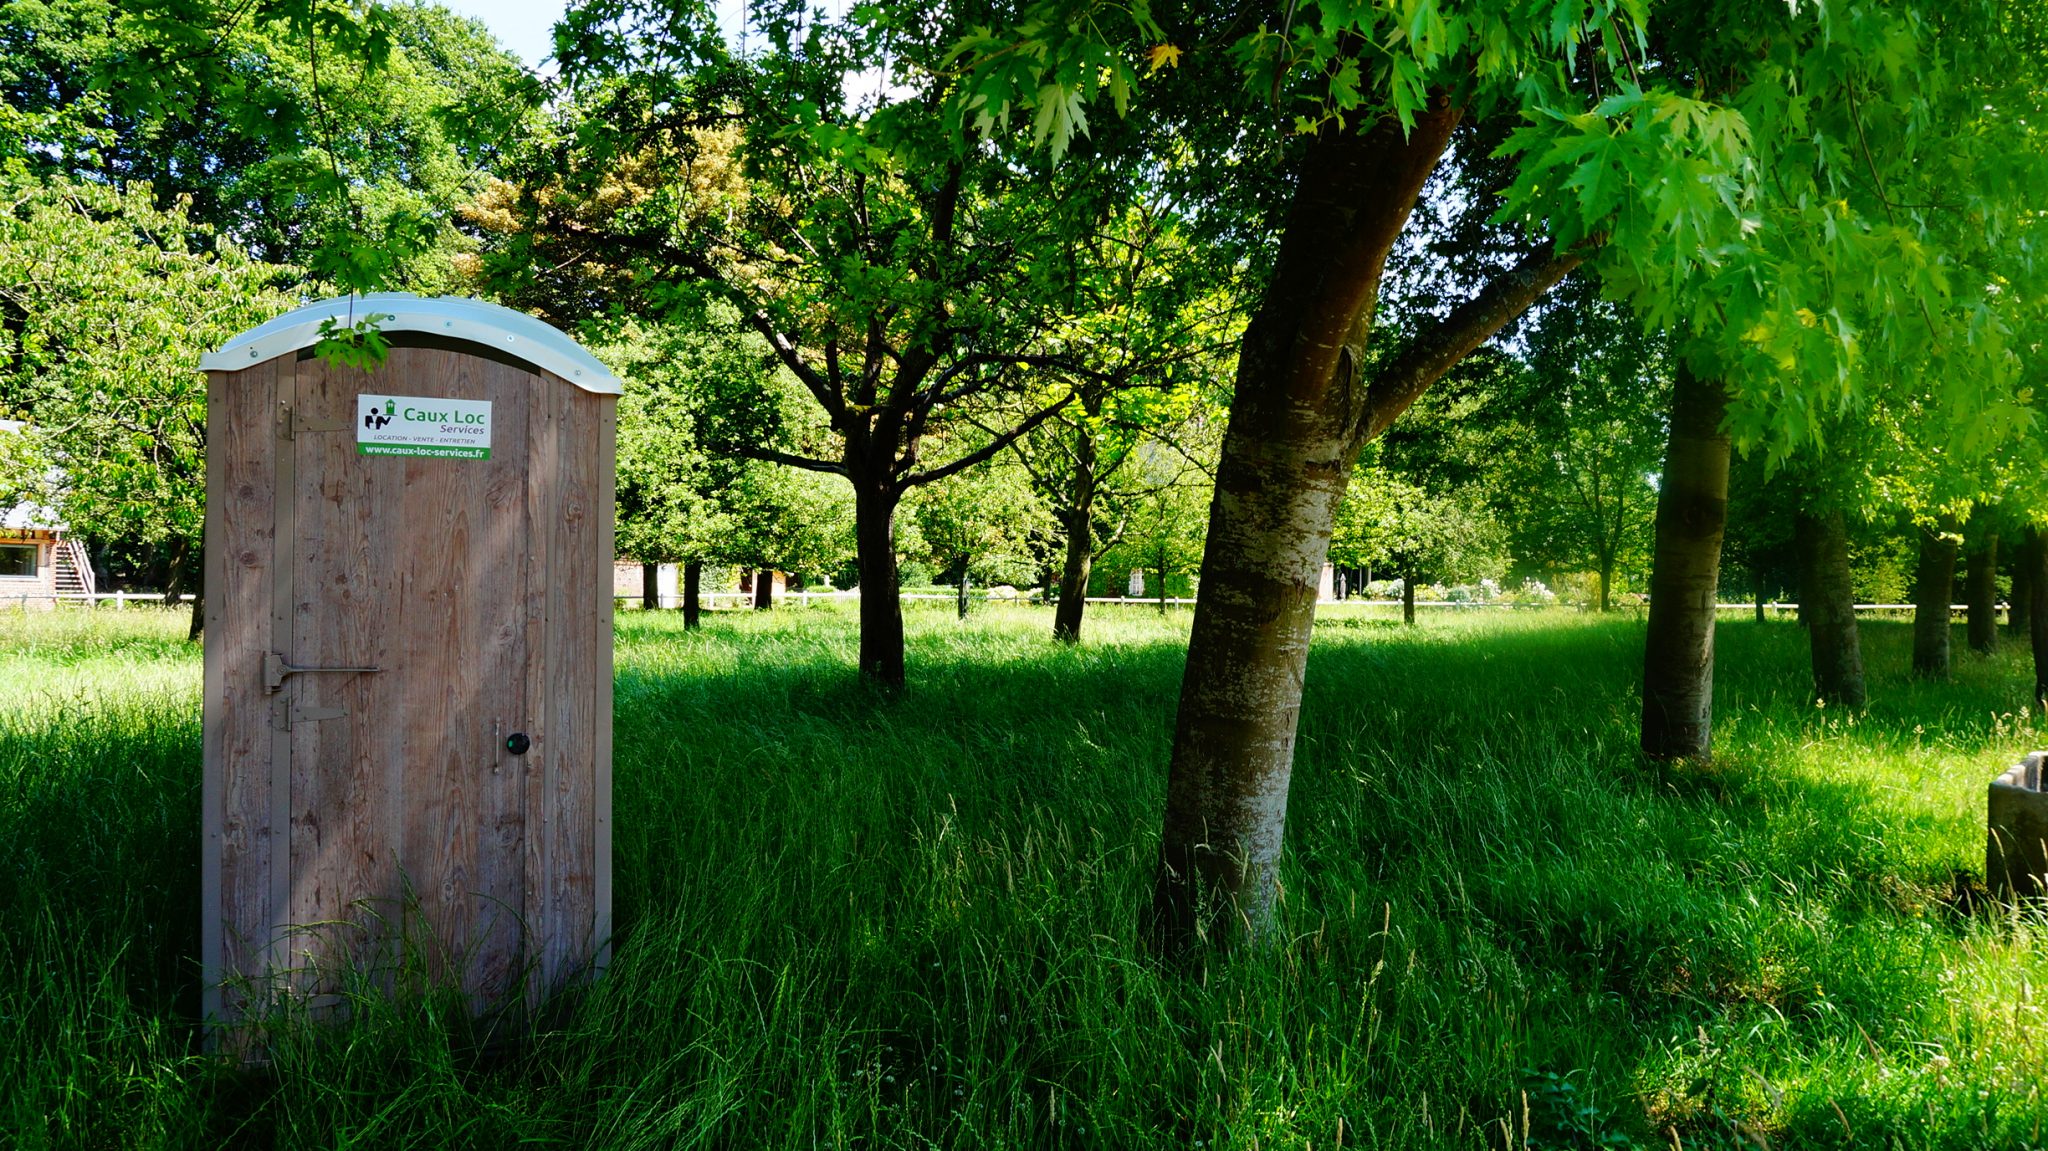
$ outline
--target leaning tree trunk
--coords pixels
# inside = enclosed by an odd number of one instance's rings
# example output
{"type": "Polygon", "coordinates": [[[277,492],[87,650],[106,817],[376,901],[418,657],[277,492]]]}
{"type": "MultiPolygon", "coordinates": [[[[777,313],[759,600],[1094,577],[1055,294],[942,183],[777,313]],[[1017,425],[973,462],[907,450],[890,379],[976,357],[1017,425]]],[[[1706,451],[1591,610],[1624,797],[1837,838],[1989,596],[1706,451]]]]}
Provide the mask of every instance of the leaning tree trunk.
{"type": "Polygon", "coordinates": [[[1410,133],[1389,121],[1362,133],[1330,130],[1310,143],[1295,187],[1276,265],[1241,343],[1236,388],[1218,469],[1177,718],[1151,924],[1155,945],[1170,953],[1242,933],[1254,940],[1271,939],[1278,929],[1278,875],[1295,738],[1320,570],[1326,557],[1335,513],[1362,441],[1369,390],[1360,376],[1381,271],[1427,177],[1447,146],[1457,113],[1441,105],[1418,117],[1410,133]]]}
{"type": "Polygon", "coordinates": [[[1076,644],[1080,638],[1093,559],[1092,510],[1096,492],[1094,439],[1084,429],[1077,438],[1074,479],[1067,508],[1061,516],[1067,537],[1065,558],[1053,628],[1056,640],[1076,644]]]}
{"type": "MultiPolygon", "coordinates": [[[[1721,429],[1728,397],[1720,381],[1701,378],[1681,363],[1675,379],[1665,465],[1658,498],[1645,653],[1640,745],[1645,753],[1657,759],[1706,759],[1711,753],[1715,613],[1718,597],[1720,556],[1725,530],[1730,464],[1730,439],[1721,429]]],[[[1758,618],[1762,618],[1761,581],[1759,577],[1758,618]]]]}
{"type": "Polygon", "coordinates": [[[1795,547],[1798,553],[1802,613],[1807,622],[1816,696],[1823,702],[1860,710],[1867,698],[1847,555],[1847,530],[1842,512],[1835,510],[1823,513],[1798,512],[1794,520],[1795,547]]]}
{"type": "Polygon", "coordinates": [[[1402,580],[1402,612],[1404,625],[1413,626],[1416,621],[1415,588],[1417,577],[1413,568],[1404,569],[1402,580]]]}
{"type": "Polygon", "coordinates": [[[685,630],[696,630],[700,624],[701,606],[700,602],[701,588],[702,562],[693,560],[685,563],[683,573],[682,606],[685,630]]]}
{"type": "Polygon", "coordinates": [[[1914,674],[1925,678],[1946,679],[1950,673],[1951,651],[1951,608],[1954,590],[1954,573],[1957,551],[1954,515],[1944,515],[1934,530],[1918,528],[1919,544],[1914,597],[1915,602],[1912,663],[1914,674]]]}
{"type": "Polygon", "coordinates": [[[904,630],[900,599],[900,585],[894,545],[893,518],[900,496],[884,471],[882,478],[855,483],[856,561],[858,570],[860,635],[859,658],[861,673],[870,681],[886,687],[900,687],[905,683],[904,630]]]}
{"type": "Polygon", "coordinates": [[[1996,651],[1998,640],[1996,579],[1998,564],[1999,535],[1994,529],[1982,532],[1968,559],[1965,599],[1967,606],[1967,635],[1970,649],[1981,654],[1991,654],[1996,651]]]}
{"type": "Polygon", "coordinates": [[[1241,340],[1234,398],[1218,467],[1176,724],[1150,923],[1153,945],[1172,955],[1203,941],[1271,941],[1279,930],[1278,868],[1284,837],[1288,789],[1317,590],[1335,513],[1359,450],[1450,368],[1567,274],[1583,256],[1540,247],[1438,321],[1367,380],[1361,374],[1381,272],[1427,177],[1446,148],[1458,112],[1440,98],[1406,130],[1390,119],[1363,132],[1329,129],[1309,143],[1298,171],[1276,262],[1256,312],[1241,340]]]}
{"type": "Polygon", "coordinates": [[[642,610],[653,611],[660,607],[659,584],[659,565],[652,563],[642,563],[642,610]]]}

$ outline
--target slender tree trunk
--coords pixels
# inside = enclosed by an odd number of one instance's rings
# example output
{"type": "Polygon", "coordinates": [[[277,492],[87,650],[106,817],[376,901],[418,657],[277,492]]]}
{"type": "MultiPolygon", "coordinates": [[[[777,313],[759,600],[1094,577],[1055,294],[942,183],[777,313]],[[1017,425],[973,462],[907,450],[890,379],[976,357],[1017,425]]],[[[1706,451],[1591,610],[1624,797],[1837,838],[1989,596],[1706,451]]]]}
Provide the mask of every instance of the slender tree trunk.
{"type": "Polygon", "coordinates": [[[1417,578],[1412,568],[1404,571],[1402,578],[1402,612],[1404,625],[1413,626],[1416,621],[1415,598],[1415,586],[1417,578]]]}
{"type": "Polygon", "coordinates": [[[1968,560],[1966,591],[1968,644],[1973,651],[1987,655],[1995,652],[1998,644],[1997,595],[1996,584],[1999,538],[1997,531],[1987,529],[1982,532],[1968,560]]]}
{"type": "Polygon", "coordinates": [[[2048,712],[2048,534],[2038,527],[2028,527],[2023,538],[2021,566],[2025,571],[2027,587],[2027,619],[2035,672],[2034,702],[2037,715],[2048,712]]]}
{"type": "Polygon", "coordinates": [[[700,625],[701,606],[700,602],[702,567],[701,561],[691,560],[684,565],[682,595],[685,630],[696,630],[700,625]]]}
{"type": "Polygon", "coordinates": [[[957,614],[959,620],[964,621],[968,618],[969,612],[970,578],[969,563],[967,559],[963,557],[958,580],[957,595],[957,614]]]}
{"type": "Polygon", "coordinates": [[[1583,256],[1544,247],[1528,254],[1365,378],[1366,342],[1381,274],[1418,194],[1447,145],[1458,113],[1440,98],[1405,130],[1391,119],[1360,131],[1330,129],[1308,143],[1299,167],[1274,269],[1240,345],[1235,393],[1218,467],[1177,718],[1150,924],[1155,947],[1175,955],[1203,941],[1271,941],[1279,931],[1278,865],[1283,847],[1288,790],[1319,575],[1327,554],[1333,518],[1360,449],[1448,370],[1562,279],[1583,256]]]}
{"type": "Polygon", "coordinates": [[[1944,515],[1934,530],[1917,528],[1919,547],[1914,596],[1915,604],[1912,663],[1914,674],[1925,678],[1946,679],[1950,673],[1951,637],[1951,607],[1954,591],[1954,574],[1957,550],[1954,534],[1956,524],[1953,515],[1944,515]]]}
{"type": "Polygon", "coordinates": [[[860,669],[868,680],[886,687],[901,687],[904,683],[904,632],[900,599],[900,585],[894,545],[893,516],[900,498],[886,475],[882,480],[856,484],[855,510],[856,558],[859,575],[860,669]]]}
{"type": "MultiPolygon", "coordinates": [[[[1657,759],[1706,758],[1711,755],[1715,615],[1718,596],[1720,554],[1725,533],[1731,441],[1721,428],[1727,405],[1727,390],[1718,380],[1702,379],[1683,364],[1676,373],[1664,471],[1658,496],[1645,651],[1641,746],[1645,754],[1657,759]]],[[[1758,619],[1762,620],[1761,582],[1758,578],[1758,619]]]]}
{"type": "Polygon", "coordinates": [[[1054,636],[1065,643],[1076,643],[1080,639],[1093,560],[1092,530],[1086,517],[1079,517],[1078,526],[1069,528],[1065,561],[1059,583],[1058,599],[1055,611],[1054,636]]]}
{"type": "Polygon", "coordinates": [[[192,614],[188,626],[187,643],[197,643],[203,634],[204,624],[203,602],[204,598],[203,564],[191,564],[192,550],[182,539],[173,539],[164,586],[166,603],[176,603],[181,596],[189,593],[192,597],[192,614]]]}
{"type": "Polygon", "coordinates": [[[1157,612],[1162,615],[1166,613],[1168,605],[1167,574],[1164,558],[1161,557],[1155,569],[1158,583],[1157,602],[1157,612]]]}
{"type": "Polygon", "coordinates": [[[774,606],[774,569],[756,569],[754,577],[754,609],[762,611],[771,610],[774,606]]]}
{"type": "Polygon", "coordinates": [[[1755,606],[1754,611],[1755,623],[1762,624],[1766,622],[1766,598],[1764,574],[1761,563],[1752,561],[1751,568],[1755,606]]]}
{"type": "Polygon", "coordinates": [[[642,610],[653,611],[660,607],[659,586],[659,565],[654,563],[644,563],[640,566],[642,570],[642,610]]]}
{"type": "Polygon", "coordinates": [[[1077,643],[1080,639],[1093,558],[1092,510],[1097,491],[1095,474],[1096,456],[1094,440],[1085,429],[1077,436],[1074,474],[1068,505],[1062,517],[1067,536],[1065,558],[1054,622],[1054,638],[1067,643],[1077,643]]]}
{"type": "Polygon", "coordinates": [[[1824,702],[1860,710],[1867,699],[1847,553],[1847,532],[1842,512],[1836,510],[1823,513],[1799,512],[1795,517],[1794,532],[1800,572],[1802,613],[1807,620],[1816,696],[1824,702]]]}
{"type": "Polygon", "coordinates": [[[2027,557],[2030,535],[2023,534],[2018,556],[2013,568],[2011,593],[2008,602],[2007,625],[2013,634],[2021,636],[2031,636],[2030,623],[2032,615],[2032,593],[2035,572],[2027,557]]]}

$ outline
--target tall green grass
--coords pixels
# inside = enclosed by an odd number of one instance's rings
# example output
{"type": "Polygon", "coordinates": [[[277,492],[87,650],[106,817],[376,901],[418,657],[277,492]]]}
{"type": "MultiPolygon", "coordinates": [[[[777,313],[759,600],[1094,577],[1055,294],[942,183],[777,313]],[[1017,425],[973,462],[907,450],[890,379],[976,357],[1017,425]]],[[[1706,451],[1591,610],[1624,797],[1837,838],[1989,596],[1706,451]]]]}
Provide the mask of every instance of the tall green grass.
{"type": "Polygon", "coordinates": [[[0,1145],[70,1147],[1592,1147],[2040,1147],[2048,930],[1981,899],[1984,783],[2041,737],[2022,715],[2031,680],[2020,651],[1960,659],[1951,684],[1909,682],[1906,625],[1866,628],[1874,707],[1858,716],[1810,707],[1797,625],[1722,624],[1719,759],[1711,768],[1655,768],[1634,753],[1641,623],[1563,615],[1319,623],[1294,780],[1284,946],[1179,972],[1156,968],[1139,944],[1187,617],[1128,608],[1095,612],[1082,648],[1053,645],[1046,614],[1023,607],[910,613],[912,688],[889,700],[855,683],[853,621],[836,609],[715,615],[695,634],[667,613],[618,617],[616,959],[606,978],[514,1036],[484,1040],[443,995],[363,1000],[348,1022],[285,1035],[269,1068],[241,1070],[201,1054],[197,1039],[198,661],[170,617],[146,614],[0,619],[0,1145]]]}

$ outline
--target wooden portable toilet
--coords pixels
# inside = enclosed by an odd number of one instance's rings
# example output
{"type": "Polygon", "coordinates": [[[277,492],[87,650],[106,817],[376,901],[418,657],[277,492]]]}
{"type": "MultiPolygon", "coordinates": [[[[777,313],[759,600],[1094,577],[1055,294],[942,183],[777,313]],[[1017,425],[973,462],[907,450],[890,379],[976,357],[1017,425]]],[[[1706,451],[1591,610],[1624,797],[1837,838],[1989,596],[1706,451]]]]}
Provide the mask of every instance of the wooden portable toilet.
{"type": "Polygon", "coordinates": [[[604,965],[610,940],[613,465],[617,378],[564,334],[531,317],[481,301],[385,294],[312,303],[246,333],[201,361],[208,374],[202,961],[206,1018],[227,1025],[280,1006],[323,1007],[352,973],[388,987],[401,970],[465,990],[478,1008],[528,1001],[604,965]],[[324,320],[373,316],[392,347],[375,371],[332,365],[311,354],[324,320]]]}

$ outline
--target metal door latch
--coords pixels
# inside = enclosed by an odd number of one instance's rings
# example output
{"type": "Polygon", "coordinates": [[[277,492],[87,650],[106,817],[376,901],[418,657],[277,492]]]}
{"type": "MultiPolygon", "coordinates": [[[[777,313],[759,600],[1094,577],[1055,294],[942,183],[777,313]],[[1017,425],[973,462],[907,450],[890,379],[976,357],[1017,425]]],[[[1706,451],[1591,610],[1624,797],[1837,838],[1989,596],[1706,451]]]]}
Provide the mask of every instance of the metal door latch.
{"type": "Polygon", "coordinates": [[[286,678],[292,675],[307,673],[377,673],[381,669],[374,666],[296,666],[288,663],[280,653],[266,652],[264,660],[265,692],[271,694],[280,691],[286,678]]]}

